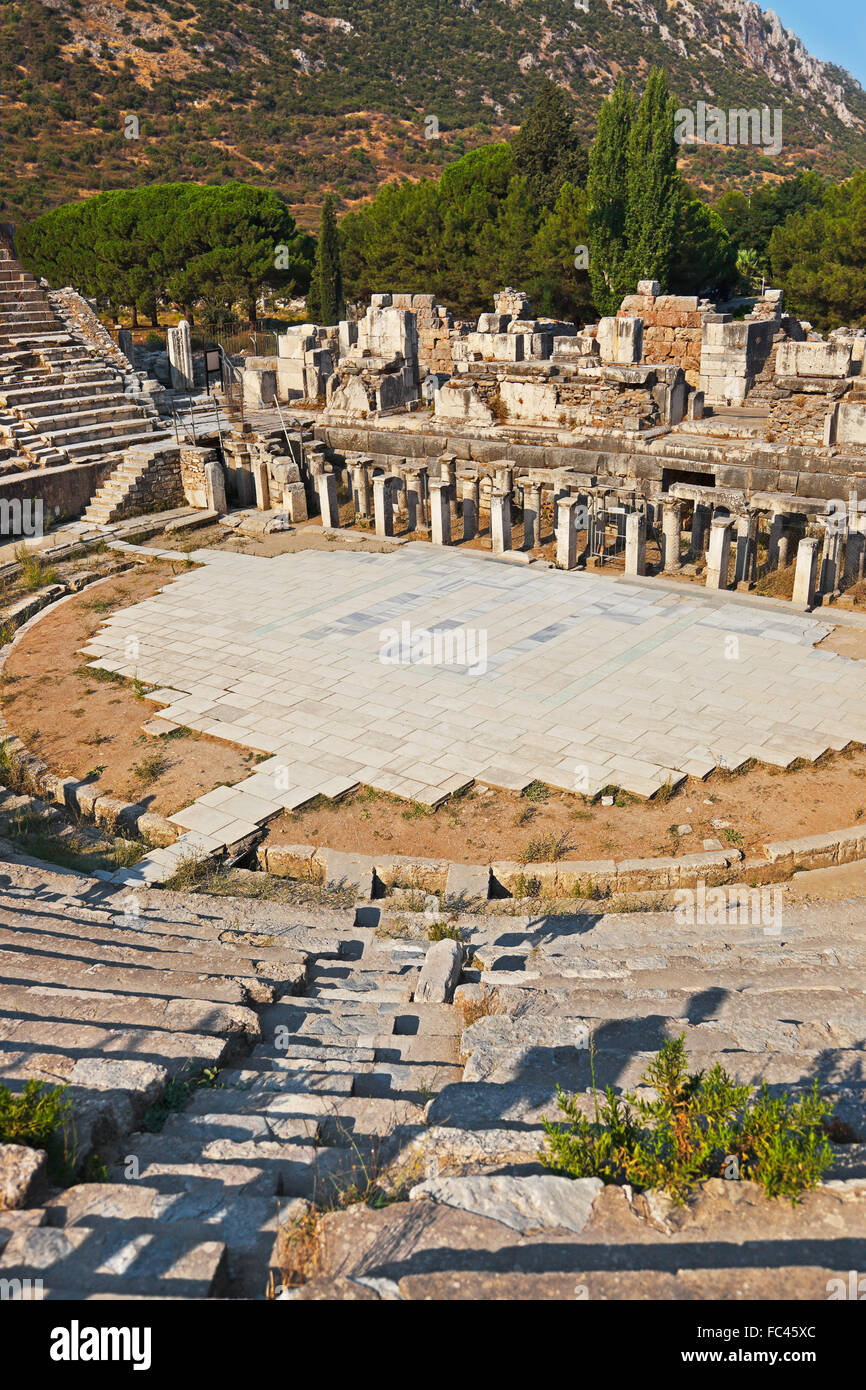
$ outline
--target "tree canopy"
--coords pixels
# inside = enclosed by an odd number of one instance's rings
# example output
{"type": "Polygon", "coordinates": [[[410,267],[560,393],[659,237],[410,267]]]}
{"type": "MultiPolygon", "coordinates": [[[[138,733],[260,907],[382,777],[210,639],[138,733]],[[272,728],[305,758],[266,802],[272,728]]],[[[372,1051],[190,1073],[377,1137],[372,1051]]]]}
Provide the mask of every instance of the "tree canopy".
{"type": "Polygon", "coordinates": [[[789,307],[822,328],[844,324],[866,323],[866,170],[844,184],[827,187],[820,204],[794,214],[771,232],[769,255],[774,278],[785,287],[789,307]]]}
{"type": "Polygon", "coordinates": [[[314,239],[299,231],[287,206],[275,193],[235,182],[222,185],[161,184],[99,194],[78,203],[66,204],[36,219],[18,234],[18,248],[26,267],[55,287],[70,285],[89,297],[100,298],[115,310],[124,307],[154,315],[159,301],[171,303],[190,314],[201,305],[205,316],[228,316],[234,303],[241,303],[254,319],[256,299],[266,285],[294,294],[308,287],[314,239]]]}

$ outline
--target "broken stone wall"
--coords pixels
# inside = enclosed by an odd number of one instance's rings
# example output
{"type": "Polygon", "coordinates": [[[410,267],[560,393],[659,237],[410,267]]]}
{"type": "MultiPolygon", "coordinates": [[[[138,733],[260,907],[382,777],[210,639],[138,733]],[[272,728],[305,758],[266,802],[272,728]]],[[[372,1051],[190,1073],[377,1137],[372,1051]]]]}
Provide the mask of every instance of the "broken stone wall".
{"type": "Polygon", "coordinates": [[[700,382],[703,321],[709,307],[700,308],[697,297],[639,293],[624,298],[616,318],[641,317],[644,325],[642,362],[650,364],[659,363],[681,367],[690,386],[698,387],[700,382]]]}
{"type": "Polygon", "coordinates": [[[450,310],[436,303],[435,295],[394,293],[391,297],[393,307],[397,309],[410,310],[415,316],[417,327],[417,354],[419,366],[431,373],[450,375],[453,370],[452,337],[461,335],[461,331],[455,322],[450,310]]]}
{"type": "Polygon", "coordinates": [[[208,506],[208,496],[206,478],[206,464],[210,461],[218,461],[218,450],[206,447],[189,447],[180,449],[180,474],[183,493],[187,503],[191,506],[204,509],[208,506]]]}
{"type": "Polygon", "coordinates": [[[446,383],[437,395],[435,418],[484,425],[506,424],[540,426],[555,429],[591,428],[603,431],[616,430],[639,431],[669,423],[678,423],[685,413],[688,390],[682,371],[675,366],[661,367],[604,365],[589,357],[586,365],[569,362],[513,364],[470,364],[466,370],[446,383]]]}

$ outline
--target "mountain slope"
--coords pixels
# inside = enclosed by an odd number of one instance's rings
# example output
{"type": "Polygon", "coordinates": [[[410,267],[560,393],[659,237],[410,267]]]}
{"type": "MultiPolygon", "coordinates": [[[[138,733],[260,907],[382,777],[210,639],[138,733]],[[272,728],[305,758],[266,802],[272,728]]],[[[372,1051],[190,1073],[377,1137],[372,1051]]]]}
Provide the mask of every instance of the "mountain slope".
{"type": "Polygon", "coordinates": [[[3,153],[0,193],[5,215],[17,221],[83,192],[165,178],[244,178],[279,189],[309,226],[329,187],[346,203],[369,196],[386,177],[434,174],[466,148],[509,133],[521,120],[540,72],[568,87],[588,140],[598,106],[622,71],[639,87],[651,65],[661,62],[682,105],[704,100],[726,108],[768,105],[784,112],[784,149],[775,159],[752,147],[702,148],[686,156],[687,174],[711,192],[806,166],[839,176],[866,162],[866,93],[849,73],[813,58],[774,13],[744,0],[486,0],[309,0],[310,10],[287,0],[45,0],[6,0],[0,20],[3,153]]]}

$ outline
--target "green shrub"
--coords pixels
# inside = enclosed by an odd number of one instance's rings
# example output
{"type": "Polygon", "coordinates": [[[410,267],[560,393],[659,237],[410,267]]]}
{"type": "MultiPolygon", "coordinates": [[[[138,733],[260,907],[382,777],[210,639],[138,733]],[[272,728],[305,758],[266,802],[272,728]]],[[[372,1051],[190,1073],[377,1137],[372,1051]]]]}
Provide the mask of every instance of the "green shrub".
{"type": "Polygon", "coordinates": [[[571,847],[568,833],[559,834],[552,832],[533,838],[523,847],[518,856],[518,862],[523,865],[531,863],[550,862],[555,862],[562,859],[571,847]]]}
{"type": "Polygon", "coordinates": [[[521,872],[513,882],[511,892],[514,899],[535,898],[541,896],[541,880],[535,876],[528,876],[521,872]]]}
{"type": "Polygon", "coordinates": [[[784,1196],[796,1203],[803,1191],[815,1187],[833,1159],[824,1128],[831,1106],[819,1094],[817,1083],[797,1101],[784,1094],[772,1099],[765,1083],[758,1091],[735,1082],[718,1064],[708,1072],[688,1073],[684,1035],[665,1044],[641,1080],[656,1092],[656,1099],[638,1099],[632,1092],[618,1097],[609,1086],[601,1103],[594,1086],[595,1114],[592,1121],[580,1112],[577,1099],[559,1090],[559,1105],[569,1122],[543,1120],[548,1145],[542,1157],[547,1166],[574,1177],[599,1177],[606,1183],[627,1183],[638,1189],[663,1189],[680,1205],[702,1180],[711,1177],[735,1177],[760,1183],[769,1197],[784,1196]]]}
{"type": "Polygon", "coordinates": [[[40,1080],[30,1079],[18,1094],[0,1085],[0,1143],[18,1145],[43,1150],[47,1153],[52,1176],[57,1182],[66,1178],[70,1159],[68,1140],[72,1129],[70,1116],[71,1101],[64,1097],[65,1087],[47,1088],[40,1080]]]}

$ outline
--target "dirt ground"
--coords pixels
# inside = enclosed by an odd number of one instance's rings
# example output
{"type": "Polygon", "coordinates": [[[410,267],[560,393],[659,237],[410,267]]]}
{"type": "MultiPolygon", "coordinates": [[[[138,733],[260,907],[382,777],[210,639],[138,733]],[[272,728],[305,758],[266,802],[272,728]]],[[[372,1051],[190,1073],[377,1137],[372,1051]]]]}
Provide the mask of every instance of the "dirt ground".
{"type": "Polygon", "coordinates": [[[620,794],[615,805],[587,804],[581,796],[542,788],[541,799],[478,787],[432,812],[383,793],[363,788],[337,803],[318,801],[295,813],[287,812],[269,824],[268,843],[322,844],[363,853],[396,853],[469,862],[494,860],[603,859],[693,853],[702,851],[705,838],[752,853],[765,841],[800,837],[846,827],[866,818],[866,749],[826,757],[818,764],[787,772],[760,765],[738,775],[715,771],[703,782],[691,779],[666,802],[642,802],[620,794]]]}
{"type": "Polygon", "coordinates": [[[140,726],[157,712],[157,706],[137,696],[131,683],[83,670],[86,660],[78,651],[111,612],[143,600],[170,580],[179,567],[155,562],[89,588],[46,615],[19,643],[4,668],[0,698],[10,729],[57,774],[91,780],[104,794],[147,804],[149,809],[168,816],[222,782],[234,783],[250,773],[260,755],[192,732],[159,738],[143,734],[140,726]]]}
{"type": "Polygon", "coordinates": [[[160,535],[143,542],[147,547],[157,550],[171,549],[186,553],[199,549],[214,549],[268,558],[307,549],[323,551],[349,550],[388,553],[397,548],[392,544],[372,536],[333,537],[333,533],[320,531],[317,517],[310,522],[303,523],[291,531],[257,535],[248,535],[219,524],[200,528],[184,536],[182,540],[171,536],[160,535]]]}
{"type": "MultiPolygon", "coordinates": [[[[522,796],[478,787],[433,812],[365,787],[336,803],[319,801],[295,814],[285,813],[268,828],[269,843],[314,843],[371,853],[388,852],[480,862],[491,859],[618,858],[701,851],[705,839],[754,851],[764,840],[797,837],[852,825],[866,816],[866,749],[855,749],[788,772],[759,765],[735,776],[716,771],[705,782],[689,781],[666,802],[643,803],[620,793],[615,805],[588,804],[578,795],[542,787],[522,796]]],[[[179,565],[155,562],[88,589],[47,616],[19,643],[5,669],[0,696],[10,728],[57,773],[91,779],[107,794],[138,801],[169,815],[219,784],[238,782],[252,770],[262,756],[187,730],[161,739],[141,733],[141,727],[157,710],[124,681],[84,671],[80,649],[110,611],[135,604],[169,581],[179,565]]],[[[345,543],[300,530],[262,538],[288,549],[338,547],[345,543]]],[[[866,660],[866,632],[837,627],[825,643],[846,655],[866,660]]],[[[217,541],[224,529],[213,527],[217,541]]]]}

